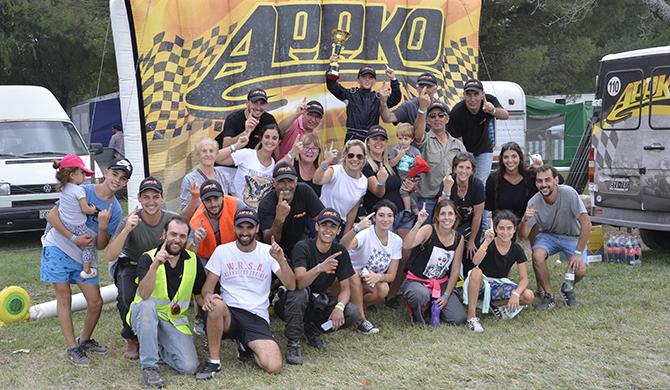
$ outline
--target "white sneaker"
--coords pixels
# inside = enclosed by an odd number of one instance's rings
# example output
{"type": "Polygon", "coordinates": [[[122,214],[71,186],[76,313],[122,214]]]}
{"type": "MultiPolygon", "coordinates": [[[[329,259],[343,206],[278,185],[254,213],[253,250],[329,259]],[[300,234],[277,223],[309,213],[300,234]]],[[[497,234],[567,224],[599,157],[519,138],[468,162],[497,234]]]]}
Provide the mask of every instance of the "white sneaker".
{"type": "Polygon", "coordinates": [[[476,333],[480,333],[484,331],[483,327],[481,325],[478,317],[474,317],[467,320],[467,328],[475,332],[476,333]]]}

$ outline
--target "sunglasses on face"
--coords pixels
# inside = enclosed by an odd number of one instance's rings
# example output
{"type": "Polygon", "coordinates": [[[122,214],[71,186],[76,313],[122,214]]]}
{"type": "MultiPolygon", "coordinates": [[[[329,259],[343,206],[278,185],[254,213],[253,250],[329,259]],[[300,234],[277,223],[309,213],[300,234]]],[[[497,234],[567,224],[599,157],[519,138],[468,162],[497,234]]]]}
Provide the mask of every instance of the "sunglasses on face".
{"type": "Polygon", "coordinates": [[[447,116],[447,114],[445,113],[431,113],[430,115],[429,113],[429,118],[433,119],[439,117],[439,118],[443,118],[447,116]]]}
{"type": "Polygon", "coordinates": [[[363,154],[359,154],[349,153],[348,155],[347,153],[347,158],[350,159],[351,159],[355,158],[359,160],[363,160],[365,156],[363,154]]]}

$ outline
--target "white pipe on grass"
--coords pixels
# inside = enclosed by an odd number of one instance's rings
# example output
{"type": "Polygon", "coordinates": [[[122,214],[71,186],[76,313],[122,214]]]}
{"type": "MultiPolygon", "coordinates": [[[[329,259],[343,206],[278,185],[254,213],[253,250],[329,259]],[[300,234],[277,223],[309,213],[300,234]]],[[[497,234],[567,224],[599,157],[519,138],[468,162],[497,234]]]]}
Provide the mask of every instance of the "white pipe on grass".
{"type": "MultiPolygon", "coordinates": [[[[57,303],[56,299],[51,301],[31,306],[29,310],[31,320],[43,319],[56,316],[57,312],[57,303]]],[[[115,285],[108,285],[100,289],[102,299],[104,304],[114,301],[118,295],[118,291],[115,285]]],[[[88,306],[82,292],[72,296],[71,307],[72,312],[83,310],[88,306]]]]}

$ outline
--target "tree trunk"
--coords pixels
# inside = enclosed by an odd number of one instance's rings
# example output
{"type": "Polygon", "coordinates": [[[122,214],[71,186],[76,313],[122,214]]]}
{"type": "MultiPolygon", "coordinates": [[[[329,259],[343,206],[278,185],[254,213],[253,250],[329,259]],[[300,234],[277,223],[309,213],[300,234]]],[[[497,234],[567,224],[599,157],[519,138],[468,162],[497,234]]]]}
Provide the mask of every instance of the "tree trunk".
{"type": "Polygon", "coordinates": [[[666,1],[662,0],[641,0],[642,2],[652,13],[654,15],[666,24],[670,25],[670,4],[666,3],[666,1]]]}

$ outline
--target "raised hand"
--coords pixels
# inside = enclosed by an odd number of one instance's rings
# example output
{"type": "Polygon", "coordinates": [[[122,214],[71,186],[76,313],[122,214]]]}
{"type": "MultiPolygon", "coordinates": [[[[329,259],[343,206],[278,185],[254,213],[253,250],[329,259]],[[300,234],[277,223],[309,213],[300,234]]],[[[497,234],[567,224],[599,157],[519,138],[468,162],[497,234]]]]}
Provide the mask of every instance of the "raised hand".
{"type": "Polygon", "coordinates": [[[387,101],[391,93],[391,89],[390,86],[384,86],[378,91],[378,95],[380,99],[380,101],[385,102],[387,101]]]}
{"type": "Polygon", "coordinates": [[[278,197],[278,202],[276,208],[276,218],[283,222],[286,218],[290,212],[291,208],[289,203],[284,199],[282,194],[279,190],[278,197]]]}
{"type": "Polygon", "coordinates": [[[331,141],[329,148],[327,148],[324,152],[324,162],[331,164],[335,162],[337,158],[338,153],[337,149],[333,148],[335,142],[331,141]]]}
{"type": "Polygon", "coordinates": [[[427,220],[429,216],[427,211],[425,202],[424,201],[422,209],[419,211],[416,224],[421,225],[427,220]]]}
{"type": "Polygon", "coordinates": [[[296,108],[296,115],[301,115],[306,112],[307,106],[306,97],[304,97],[301,103],[300,102],[296,108]]]}
{"type": "Polygon", "coordinates": [[[249,134],[254,130],[257,125],[258,125],[259,121],[258,119],[250,115],[245,122],[245,131],[249,134]]]}
{"type": "Polygon", "coordinates": [[[276,242],[274,236],[272,236],[271,239],[271,247],[269,252],[271,256],[277,260],[278,261],[282,261],[285,259],[284,252],[280,245],[276,242]]]}
{"type": "Polygon", "coordinates": [[[485,232],[484,237],[485,241],[489,244],[493,241],[495,237],[495,233],[492,226],[489,226],[487,230],[485,232]]]}
{"type": "Polygon", "coordinates": [[[454,179],[451,174],[447,174],[443,179],[443,191],[448,194],[449,194],[454,183],[454,179]]]}
{"type": "Polygon", "coordinates": [[[322,262],[321,261],[320,266],[321,272],[326,272],[324,273],[332,274],[336,272],[338,265],[338,260],[335,258],[343,253],[339,251],[334,253],[328,257],[322,262]]]}
{"type": "Polygon", "coordinates": [[[395,80],[396,78],[394,69],[390,68],[387,63],[385,66],[385,72],[387,76],[390,80],[395,80]]]}
{"type": "Polygon", "coordinates": [[[165,240],[158,251],[157,251],[153,261],[158,262],[159,266],[160,264],[164,264],[167,260],[169,256],[169,254],[166,249],[167,247],[167,240],[165,240]]]}
{"type": "Polygon", "coordinates": [[[378,171],[376,176],[379,183],[380,182],[386,182],[389,176],[389,174],[385,167],[382,165],[378,171]]]}
{"type": "Polygon", "coordinates": [[[140,210],[138,206],[136,206],[132,213],[129,214],[126,220],[125,228],[124,229],[129,233],[135,229],[139,224],[141,221],[138,212],[140,210]]]}
{"type": "Polygon", "coordinates": [[[495,109],[495,107],[492,103],[487,101],[486,99],[486,95],[484,95],[483,105],[482,110],[486,113],[488,114],[492,114],[495,109]]]}
{"type": "Polygon", "coordinates": [[[197,246],[206,238],[207,234],[207,230],[204,226],[204,222],[202,219],[200,222],[199,228],[195,230],[194,234],[193,243],[196,247],[197,246]]]}
{"type": "Polygon", "coordinates": [[[373,217],[375,213],[374,212],[369,214],[358,223],[357,225],[361,231],[362,230],[363,230],[372,226],[372,217],[373,217]]]}
{"type": "Polygon", "coordinates": [[[112,205],[111,203],[106,210],[102,210],[98,212],[98,228],[102,230],[102,229],[106,230],[108,226],[111,217],[112,205]]]}
{"type": "Polygon", "coordinates": [[[422,111],[426,112],[427,109],[431,102],[431,97],[429,93],[428,92],[427,88],[423,88],[420,93],[419,96],[419,107],[422,111]]]}
{"type": "Polygon", "coordinates": [[[199,199],[200,195],[200,186],[194,181],[192,181],[190,186],[189,191],[193,199],[199,199]]]}
{"type": "Polygon", "coordinates": [[[235,144],[236,151],[237,150],[244,148],[248,143],[249,141],[249,137],[250,131],[245,130],[238,138],[235,144]]]}
{"type": "Polygon", "coordinates": [[[522,222],[527,222],[535,216],[536,211],[532,205],[528,205],[526,210],[522,218],[522,222]]]}
{"type": "Polygon", "coordinates": [[[333,53],[330,57],[329,60],[331,63],[335,63],[339,62],[339,56],[333,53]]]}

